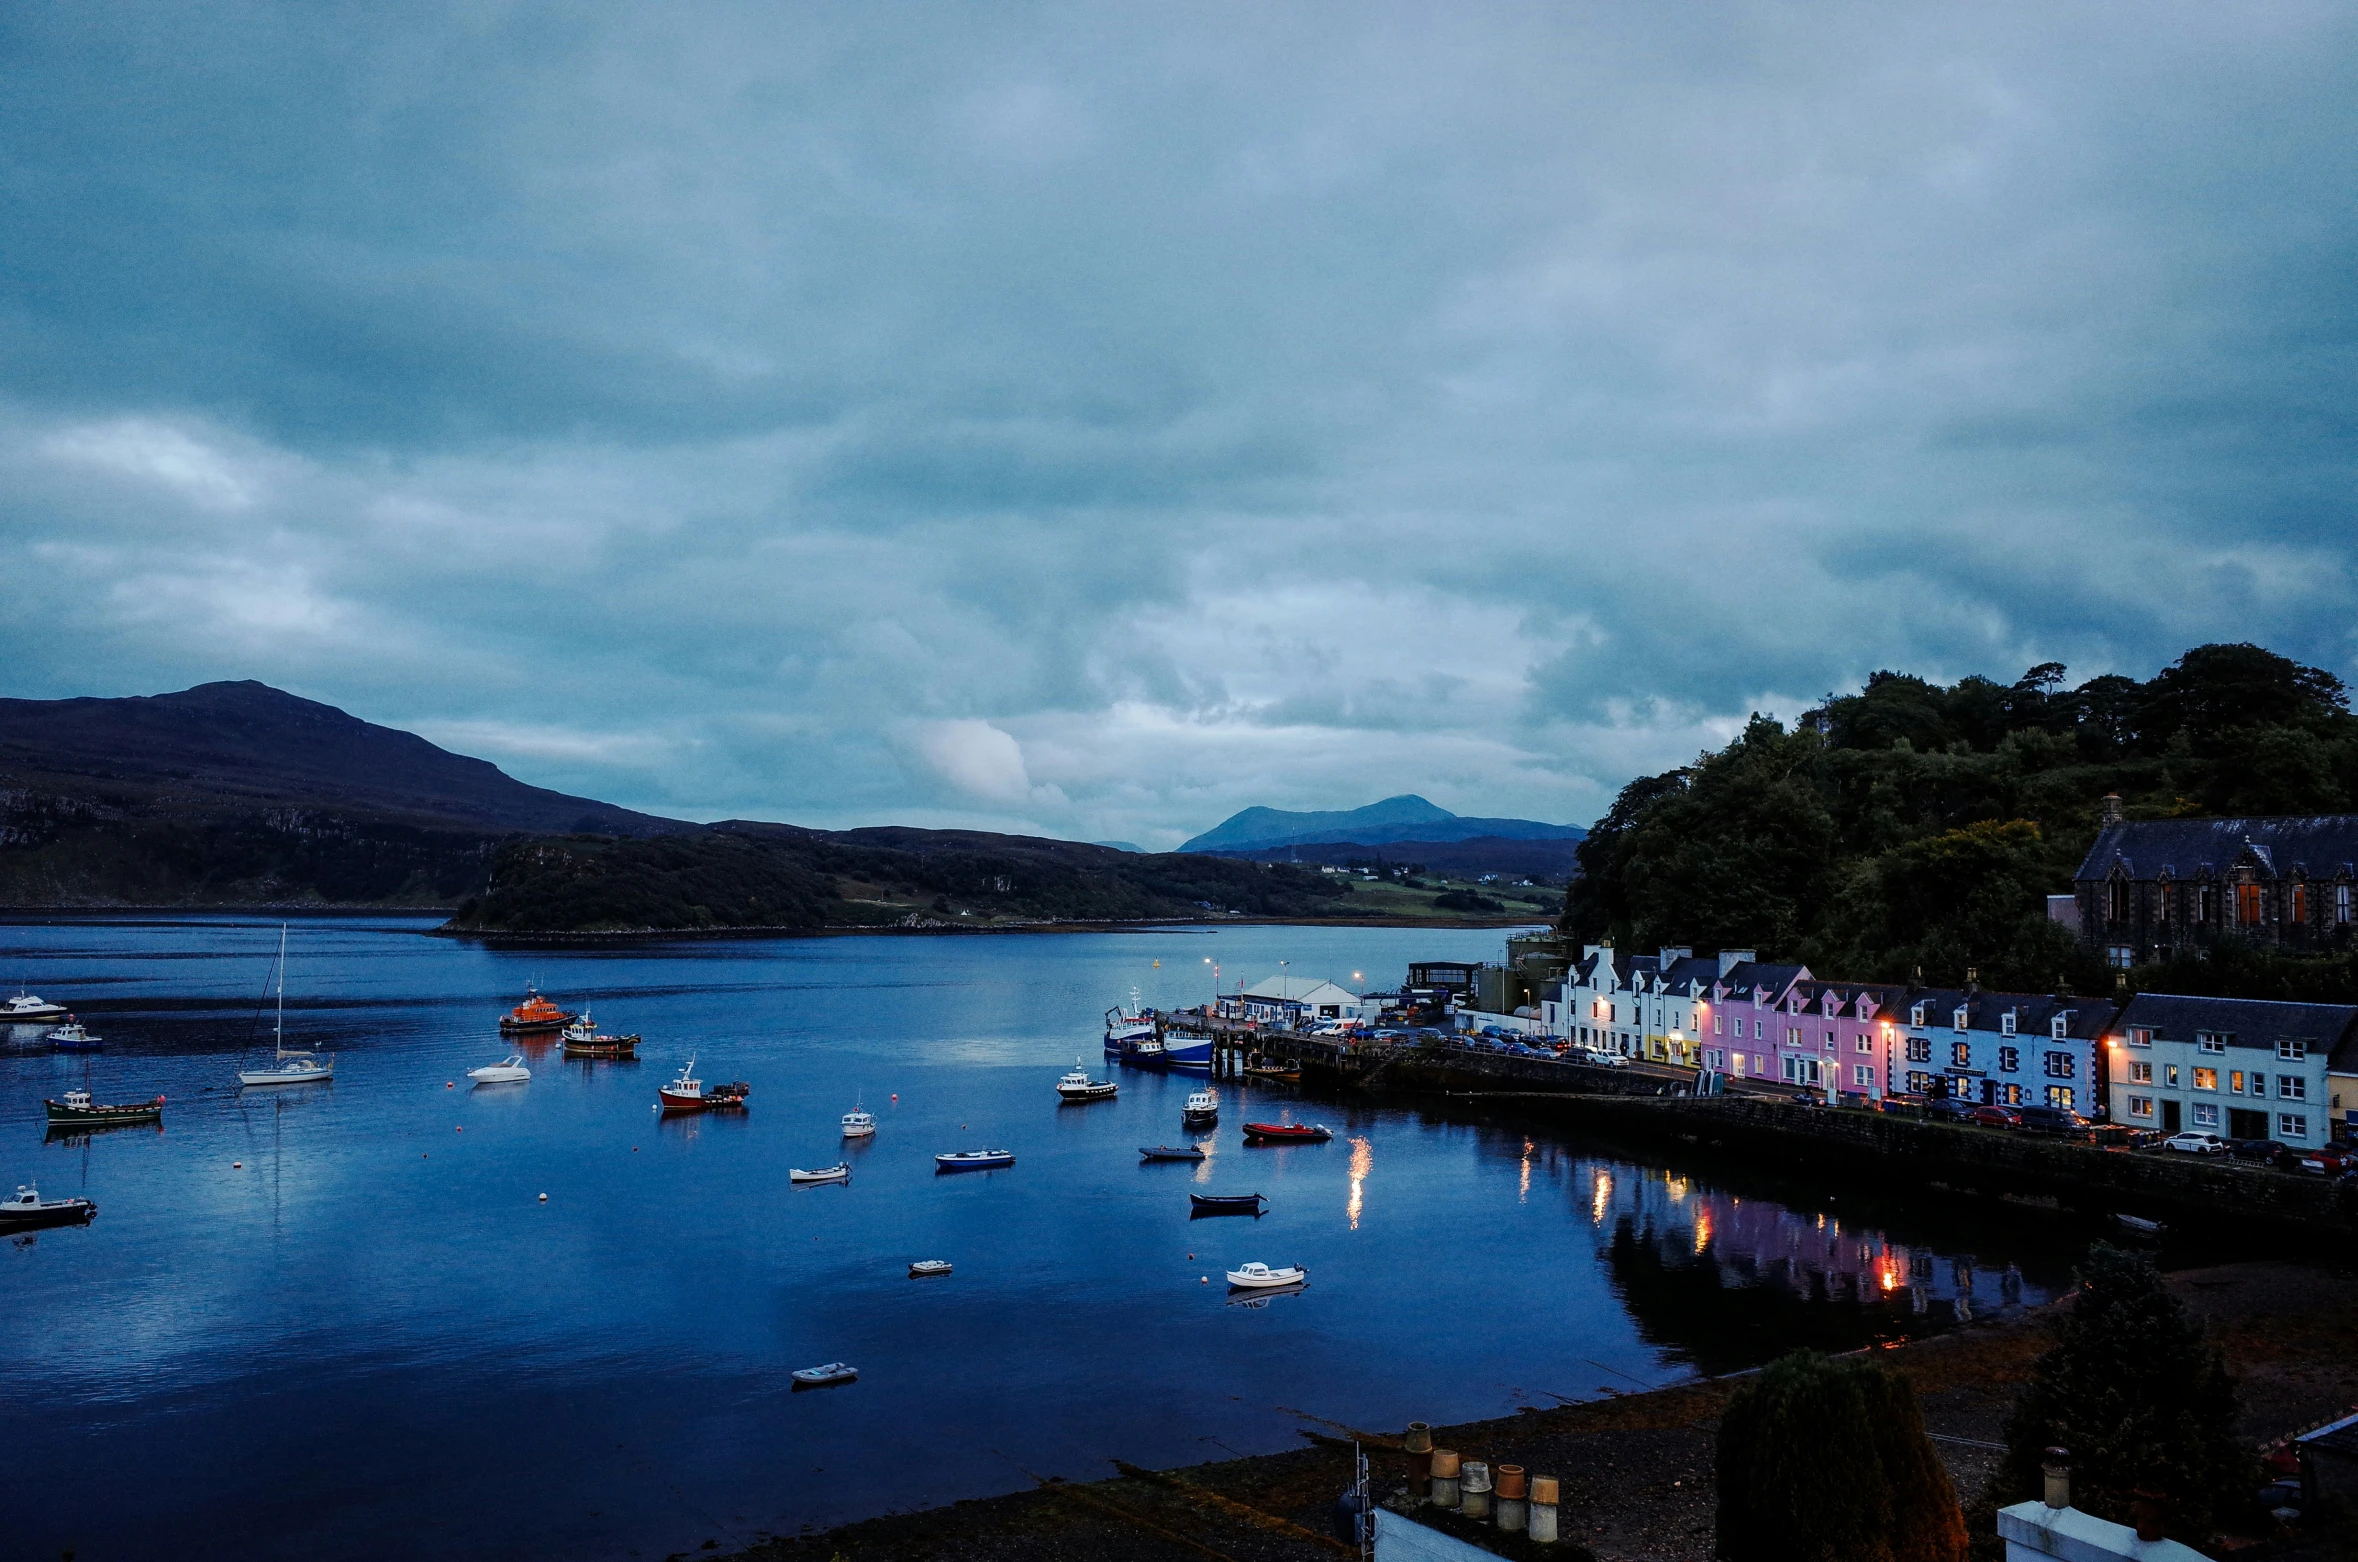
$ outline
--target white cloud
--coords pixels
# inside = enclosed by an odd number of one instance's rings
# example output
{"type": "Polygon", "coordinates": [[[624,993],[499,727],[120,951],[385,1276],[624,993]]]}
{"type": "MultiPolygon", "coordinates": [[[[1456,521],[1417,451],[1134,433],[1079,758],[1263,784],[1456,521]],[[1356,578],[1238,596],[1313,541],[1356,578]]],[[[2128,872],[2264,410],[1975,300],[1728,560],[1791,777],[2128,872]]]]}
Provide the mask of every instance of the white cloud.
{"type": "Polygon", "coordinates": [[[936,723],[922,730],[917,739],[919,750],[942,778],[976,799],[1019,807],[1031,802],[1033,790],[1022,748],[1013,736],[980,719],[964,719],[936,723]]]}

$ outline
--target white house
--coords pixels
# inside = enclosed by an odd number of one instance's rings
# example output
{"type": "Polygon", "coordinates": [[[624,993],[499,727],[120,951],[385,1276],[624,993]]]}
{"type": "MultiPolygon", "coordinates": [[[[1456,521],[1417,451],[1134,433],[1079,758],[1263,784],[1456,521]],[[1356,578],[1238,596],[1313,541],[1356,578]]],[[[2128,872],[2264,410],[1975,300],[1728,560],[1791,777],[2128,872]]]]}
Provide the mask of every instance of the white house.
{"type": "Polygon", "coordinates": [[[2328,1060],[2358,1042],[2358,1006],[2139,993],[2120,1009],[2106,1032],[2104,1049],[2114,1122],[2168,1132],[2207,1131],[2231,1138],[2274,1139],[2294,1148],[2316,1148],[2335,1135],[2328,1060]]]}

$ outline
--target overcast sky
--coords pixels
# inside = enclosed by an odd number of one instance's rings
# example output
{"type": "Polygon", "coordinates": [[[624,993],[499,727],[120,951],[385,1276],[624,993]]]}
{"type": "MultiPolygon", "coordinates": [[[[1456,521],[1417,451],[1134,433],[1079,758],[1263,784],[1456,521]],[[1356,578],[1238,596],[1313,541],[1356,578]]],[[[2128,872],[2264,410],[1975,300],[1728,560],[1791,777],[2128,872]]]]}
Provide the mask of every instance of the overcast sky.
{"type": "Polygon", "coordinates": [[[982,826],[1167,846],[1249,803],[1324,809],[1415,790],[1456,811],[1588,822],[1624,781],[1719,743],[1755,708],[1788,716],[1879,667],[2012,678],[2037,660],[2144,676],[2194,642],[2248,638],[2358,678],[2358,12],[2341,5],[1069,5],[95,5],[19,0],[0,21],[0,694],[135,694],[251,676],[493,760],[521,778],[681,817],[982,826]]]}

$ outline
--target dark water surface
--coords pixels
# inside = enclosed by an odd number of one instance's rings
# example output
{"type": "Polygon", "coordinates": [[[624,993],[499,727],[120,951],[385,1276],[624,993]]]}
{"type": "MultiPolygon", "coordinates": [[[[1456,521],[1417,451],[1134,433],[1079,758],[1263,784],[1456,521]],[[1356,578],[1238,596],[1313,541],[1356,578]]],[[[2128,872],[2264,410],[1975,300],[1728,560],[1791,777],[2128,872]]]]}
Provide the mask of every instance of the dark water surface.
{"type": "Polygon", "coordinates": [[[0,924],[0,982],[69,1003],[108,1042],[92,1073],[101,1099],[169,1096],[165,1128],[45,1140],[39,1103],[81,1079],[83,1060],[48,1052],[36,1027],[0,1028],[0,1180],[98,1200],[96,1224],[0,1245],[0,1446],[9,1450],[9,1554],[197,1558],[643,1558],[1028,1484],[1027,1474],[1095,1478],[1115,1456],[1153,1466],[1296,1446],[1301,1414],[1364,1426],[1450,1422],[1751,1364],[1797,1341],[1840,1347],[2044,1298],[2070,1262],[2069,1236],[2034,1216],[1878,1207],[1867,1194],[1603,1153],[1505,1123],[1227,1085],[1208,1165],[1139,1165],[1136,1146],[1176,1141],[1189,1077],[1124,1073],[1118,1102],[1060,1107],[1052,1086],[1079,1054],[1098,1072],[1100,1013],[1135,988],[1160,1005],[1200,1000],[1216,957],[1228,982],[1276,972],[1395,985],[1409,959],[1494,956],[1497,932],[1275,928],[1107,935],[763,940],[504,952],[422,935],[412,920],[298,921],[288,975],[290,1040],[338,1053],[333,1085],[238,1093],[233,1082],[278,931],[259,919],[188,917],[0,924]],[[467,1089],[463,1072],[505,1053],[493,1023],[528,980],[646,1042],[639,1064],[570,1063],[539,1047],[529,1085],[467,1089]],[[744,1117],[659,1120],[653,1094],[692,1050],[705,1077],[753,1084],[744,1117]],[[1253,1259],[1310,1266],[1308,1291],[1230,1306],[1219,1271],[1253,1259]],[[1238,1124],[1286,1112],[1336,1128],[1333,1144],[1245,1150],[1238,1124]],[[1188,1189],[1268,1194],[1265,1219],[1188,1220],[1188,1189]],[[1013,1170],[937,1177],[934,1153],[988,1143],[1018,1152],[1013,1170]],[[855,1386],[791,1394],[788,1371],[840,1358],[862,1369],[855,1386]],[[789,1188],[785,1172],[849,1157],[849,1187],[789,1188]],[[873,1141],[843,1147],[836,1122],[860,1098],[881,1120],[873,1141]],[[908,1262],[950,1258],[954,1277],[909,1281],[908,1262]]]}

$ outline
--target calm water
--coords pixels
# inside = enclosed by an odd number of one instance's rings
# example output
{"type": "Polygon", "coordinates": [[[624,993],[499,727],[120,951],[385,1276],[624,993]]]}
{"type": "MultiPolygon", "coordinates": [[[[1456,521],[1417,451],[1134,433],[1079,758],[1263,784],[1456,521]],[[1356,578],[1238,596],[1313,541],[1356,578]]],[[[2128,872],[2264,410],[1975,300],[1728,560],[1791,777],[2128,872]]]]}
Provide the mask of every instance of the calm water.
{"type": "Polygon", "coordinates": [[[1097,1071],[1100,1013],[1134,988],[1166,1005],[1202,998],[1216,958],[1229,982],[1275,971],[1396,983],[1408,960],[1494,954],[1497,932],[1255,928],[1157,934],[789,940],[502,952],[419,935],[420,922],[298,922],[289,967],[289,1038],[339,1054],[333,1085],[240,1094],[230,1087],[278,929],[246,918],[148,919],[0,925],[0,978],[70,1004],[108,1042],[93,1071],[102,1100],[168,1094],[167,1127],[45,1140],[39,1103],[82,1077],[30,1027],[0,1030],[0,1180],[98,1200],[97,1223],[0,1246],[0,1446],[9,1449],[11,1554],[202,1558],[645,1557],[1028,1484],[1027,1474],[1097,1477],[1111,1456],[1160,1465],[1298,1445],[1301,1414],[1366,1427],[1452,1421],[1747,1365],[1797,1341],[1843,1346],[2045,1296],[2071,1260],[2068,1234],[2020,1219],[1879,1208],[1857,1192],[1628,1159],[1499,1124],[1226,1086],[1209,1164],[1140,1166],[1135,1146],[1176,1141],[1187,1078],[1124,1073],[1118,1102],[1060,1107],[1052,1084],[1078,1053],[1097,1071]],[[467,1089],[463,1071],[503,1055],[493,1022],[528,980],[647,1040],[640,1064],[568,1064],[541,1047],[530,1085],[467,1089]],[[656,1086],[693,1050],[705,1077],[753,1084],[746,1116],[667,1122],[650,1110],[656,1086]],[[861,1098],[882,1120],[848,1187],[789,1188],[786,1168],[834,1163],[837,1118],[861,1098]],[[1230,1306],[1218,1271],[1252,1259],[1310,1266],[1307,1292],[1230,1306]],[[1336,1128],[1333,1144],[1244,1150],[1237,1124],[1286,1112],[1336,1128]],[[1265,1219],[1188,1220],[1188,1189],[1267,1193],[1265,1219]],[[933,1153],[987,1142],[1019,1152],[1012,1171],[936,1177],[933,1153]],[[862,1368],[856,1386],[790,1394],[788,1371],[840,1357],[862,1368]],[[952,1259],[951,1279],[905,1279],[919,1257],[952,1259]]]}

